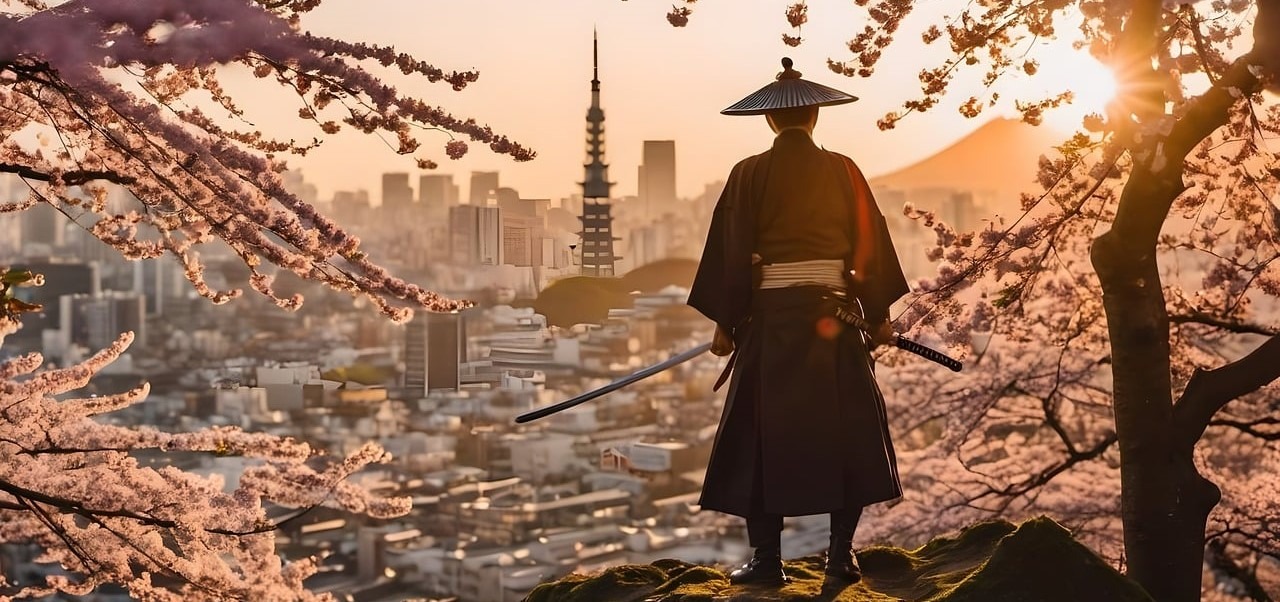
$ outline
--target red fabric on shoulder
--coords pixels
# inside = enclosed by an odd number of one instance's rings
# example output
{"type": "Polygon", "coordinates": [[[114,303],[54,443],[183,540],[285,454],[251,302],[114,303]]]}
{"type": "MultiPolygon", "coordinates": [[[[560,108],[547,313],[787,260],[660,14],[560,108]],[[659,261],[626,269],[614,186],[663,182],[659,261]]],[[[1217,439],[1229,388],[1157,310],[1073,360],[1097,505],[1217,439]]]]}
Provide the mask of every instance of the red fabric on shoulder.
{"type": "Polygon", "coordinates": [[[854,279],[861,282],[870,274],[872,261],[875,256],[878,245],[876,238],[878,233],[872,222],[872,216],[876,206],[869,184],[861,171],[850,158],[841,155],[854,190],[854,220],[856,229],[854,242],[854,279]]]}

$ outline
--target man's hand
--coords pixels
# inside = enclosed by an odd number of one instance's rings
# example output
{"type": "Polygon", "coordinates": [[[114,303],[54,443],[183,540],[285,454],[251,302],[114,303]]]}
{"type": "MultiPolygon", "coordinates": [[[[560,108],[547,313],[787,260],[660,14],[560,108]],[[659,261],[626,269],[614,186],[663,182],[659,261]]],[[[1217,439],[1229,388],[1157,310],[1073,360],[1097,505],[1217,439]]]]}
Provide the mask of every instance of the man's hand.
{"type": "Polygon", "coordinates": [[[731,354],[734,350],[734,343],[733,338],[718,325],[717,325],[710,350],[714,355],[722,357],[731,354]]]}
{"type": "Polygon", "coordinates": [[[872,349],[884,345],[891,344],[894,340],[896,335],[888,321],[885,321],[878,324],[875,328],[875,330],[870,333],[872,342],[872,349]]]}

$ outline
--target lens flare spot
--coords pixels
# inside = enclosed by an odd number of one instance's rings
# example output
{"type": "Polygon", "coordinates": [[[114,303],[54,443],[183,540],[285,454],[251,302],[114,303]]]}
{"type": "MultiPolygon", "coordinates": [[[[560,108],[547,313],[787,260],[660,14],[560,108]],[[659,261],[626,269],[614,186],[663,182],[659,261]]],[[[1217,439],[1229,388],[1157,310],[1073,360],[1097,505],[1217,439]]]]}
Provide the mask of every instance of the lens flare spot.
{"type": "Polygon", "coordinates": [[[828,316],[818,320],[816,324],[816,332],[819,337],[828,340],[833,340],[839,336],[844,326],[836,319],[828,316]]]}

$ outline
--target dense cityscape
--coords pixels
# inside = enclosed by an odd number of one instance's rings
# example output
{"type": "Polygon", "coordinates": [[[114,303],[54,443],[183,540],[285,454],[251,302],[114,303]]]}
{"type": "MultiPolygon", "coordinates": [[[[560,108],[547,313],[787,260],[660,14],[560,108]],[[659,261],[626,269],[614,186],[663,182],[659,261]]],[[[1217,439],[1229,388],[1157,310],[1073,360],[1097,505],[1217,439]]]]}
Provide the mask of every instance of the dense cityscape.
{"type": "MultiPolygon", "coordinates": [[[[698,495],[724,395],[711,392],[723,361],[709,355],[546,420],[517,427],[514,416],[586,391],[709,340],[712,325],[684,303],[722,181],[709,184],[697,198],[676,198],[677,152],[673,140],[644,141],[636,195],[618,195],[608,180],[598,74],[587,116],[588,151],[580,194],[561,199],[529,198],[502,184],[500,171],[473,172],[463,180],[446,173],[385,173],[375,196],[359,181],[323,200],[301,171],[285,174],[289,190],[362,237],[365,251],[403,279],[477,305],[460,313],[420,313],[406,325],[393,324],[351,297],[280,274],[275,286],[279,294],[305,293],[306,305],[289,313],[252,294],[218,307],[196,296],[172,258],[130,262],[96,239],[84,225],[44,204],[0,218],[0,263],[44,274],[46,285],[25,290],[26,300],[44,306],[5,341],[4,356],[39,350],[49,365],[70,365],[108,345],[124,330],[138,333],[128,355],[94,380],[87,392],[118,392],[145,380],[152,386],[148,400],[110,419],[175,432],[225,424],[295,438],[339,456],[372,439],[390,451],[395,460],[354,480],[381,493],[412,496],[413,511],[400,519],[380,521],[321,508],[284,524],[277,540],[283,557],[321,556],[324,568],[306,586],[350,600],[520,601],[537,583],[576,571],[669,558],[720,566],[738,562],[749,553],[739,520],[697,510],[698,495]]],[[[936,208],[959,227],[973,227],[987,208],[980,191],[880,186],[876,190],[910,277],[924,276],[932,268],[921,251],[931,234],[898,211],[905,203],[936,208]]],[[[137,459],[220,476],[234,489],[243,460],[189,454],[137,459]]],[[[51,570],[33,546],[5,545],[0,561],[6,573],[25,581],[51,570]]],[[[825,518],[789,519],[788,556],[813,552],[824,546],[825,518]]],[[[231,289],[248,276],[241,261],[229,252],[202,255],[211,287],[231,289]]],[[[29,191],[19,177],[0,178],[0,201],[20,201],[29,191]]],[[[125,212],[132,201],[123,188],[111,188],[106,202],[125,212]]],[[[95,599],[128,599],[102,589],[95,599]]]]}

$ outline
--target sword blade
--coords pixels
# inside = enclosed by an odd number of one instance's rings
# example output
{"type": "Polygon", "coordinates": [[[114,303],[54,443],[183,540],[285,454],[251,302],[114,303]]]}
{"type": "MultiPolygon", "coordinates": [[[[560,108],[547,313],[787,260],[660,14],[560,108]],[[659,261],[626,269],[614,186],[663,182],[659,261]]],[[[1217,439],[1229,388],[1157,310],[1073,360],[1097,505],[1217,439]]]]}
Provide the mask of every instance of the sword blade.
{"type": "Polygon", "coordinates": [[[516,417],[515,422],[522,424],[545,417],[576,406],[644,379],[694,358],[710,349],[711,343],[706,343],[672,357],[664,361],[642,369],[599,388],[584,393],[570,399],[530,411],[516,417]]]}

